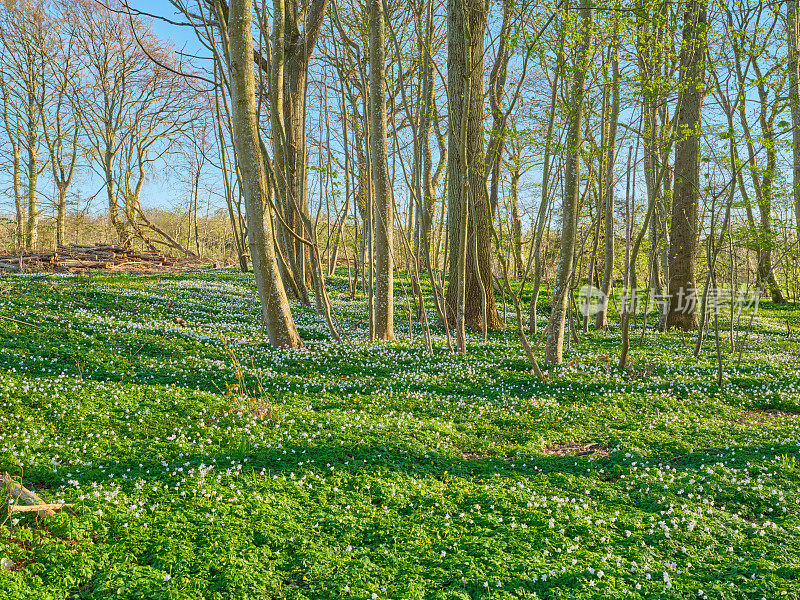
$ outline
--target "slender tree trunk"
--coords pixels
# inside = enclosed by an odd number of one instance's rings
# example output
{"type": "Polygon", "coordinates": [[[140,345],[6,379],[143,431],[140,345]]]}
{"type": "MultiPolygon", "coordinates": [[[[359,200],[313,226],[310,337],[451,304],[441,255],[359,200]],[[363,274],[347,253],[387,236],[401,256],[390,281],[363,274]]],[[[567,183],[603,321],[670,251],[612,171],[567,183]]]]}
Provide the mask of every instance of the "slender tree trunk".
{"type": "MultiPolygon", "coordinates": [[[[436,193],[436,178],[433,173],[433,162],[431,146],[431,139],[432,123],[435,109],[433,92],[434,88],[434,76],[433,57],[431,56],[434,30],[433,9],[433,0],[428,0],[426,6],[426,30],[423,54],[421,97],[422,103],[419,120],[420,151],[422,159],[421,178],[422,196],[422,206],[420,212],[417,256],[422,255],[423,264],[430,273],[431,267],[430,253],[431,237],[431,228],[435,211],[436,193]]],[[[435,287],[435,281],[430,283],[435,287]]]]}
{"type": "Polygon", "coordinates": [[[509,193],[511,201],[511,233],[513,249],[514,265],[512,276],[518,279],[522,278],[525,270],[525,266],[522,257],[522,226],[520,214],[518,194],[519,182],[521,176],[519,170],[513,170],[510,175],[511,179],[510,184],[509,193]]]}
{"type": "MultiPolygon", "coordinates": [[[[350,184],[351,179],[350,176],[348,123],[349,119],[344,91],[342,87],[340,100],[342,113],[343,135],[344,168],[345,190],[345,205],[340,217],[337,215],[336,228],[333,239],[333,246],[330,253],[327,275],[332,276],[335,272],[337,265],[340,249],[340,247],[345,245],[342,239],[344,227],[350,212],[351,193],[350,184]]],[[[340,82],[343,86],[345,82],[340,82]]]]}
{"type": "Polygon", "coordinates": [[[267,176],[259,143],[259,134],[256,110],[252,31],[253,0],[232,0],[230,7],[228,25],[230,45],[230,85],[235,146],[241,173],[248,224],[247,234],[253,266],[254,276],[262,307],[264,321],[272,345],[277,347],[301,348],[302,343],[294,324],[274,253],[270,221],[263,218],[267,192],[267,176]]]}
{"type": "Polygon", "coordinates": [[[14,244],[15,250],[23,249],[24,244],[24,228],[25,218],[22,200],[21,175],[21,162],[18,147],[15,145],[12,152],[13,164],[13,190],[15,205],[15,223],[14,244]]]}
{"type": "Polygon", "coordinates": [[[543,276],[542,253],[542,244],[550,201],[549,188],[550,182],[551,152],[555,122],[556,109],[558,98],[560,75],[564,63],[563,48],[564,36],[563,24],[559,36],[559,47],[557,55],[558,63],[554,71],[551,94],[542,173],[541,196],[540,203],[535,224],[535,231],[533,243],[534,272],[533,277],[533,289],[529,313],[530,321],[530,330],[533,335],[537,335],[537,307],[543,276]]]}
{"type": "MultiPolygon", "coordinates": [[[[287,67],[285,77],[286,92],[284,96],[284,103],[286,134],[286,142],[285,155],[286,159],[289,191],[294,201],[290,200],[285,213],[288,225],[299,235],[303,235],[303,225],[298,209],[308,215],[307,158],[305,112],[307,73],[307,64],[296,52],[287,56],[287,67]]],[[[292,236],[290,243],[293,249],[296,266],[295,278],[299,286],[311,287],[310,265],[307,247],[292,236]]]]}
{"type": "Polygon", "coordinates": [[[373,192],[375,211],[375,253],[376,257],[375,308],[375,335],[379,340],[390,341],[394,339],[393,322],[394,317],[393,280],[393,196],[387,170],[388,163],[387,148],[387,125],[385,57],[385,19],[382,0],[370,0],[369,12],[370,32],[369,44],[370,80],[370,141],[371,147],[373,192]]]}
{"type": "Polygon", "coordinates": [[[499,201],[499,187],[503,154],[505,143],[505,117],[501,106],[503,94],[507,78],[507,70],[510,57],[508,52],[507,41],[510,32],[513,4],[512,0],[504,0],[503,5],[503,17],[497,55],[489,77],[489,95],[492,118],[492,127],[489,142],[488,162],[491,167],[490,194],[490,206],[493,215],[497,213],[499,201]]]}
{"type": "Polygon", "coordinates": [[[597,330],[608,330],[607,314],[613,281],[613,274],[615,254],[614,236],[615,169],[617,128],[620,106],[619,32],[619,17],[615,19],[612,58],[612,85],[610,119],[606,155],[603,165],[606,171],[603,177],[604,188],[603,193],[604,203],[604,267],[601,288],[601,303],[595,318],[595,326],[597,330]]]}
{"type": "MultiPolygon", "coordinates": [[[[227,109],[227,103],[224,103],[225,109],[223,114],[219,86],[214,90],[214,104],[216,121],[214,130],[217,142],[218,157],[221,170],[224,194],[232,231],[233,243],[236,252],[240,270],[245,274],[248,270],[247,257],[244,245],[244,236],[240,229],[240,224],[242,220],[238,204],[234,213],[233,188],[233,183],[228,160],[226,135],[223,131],[223,115],[229,120],[229,113],[227,109]]],[[[223,67],[219,55],[215,53],[214,60],[214,78],[221,77],[220,72],[223,67]]],[[[233,169],[236,170],[235,155],[233,169]]]]}
{"type": "Polygon", "coordinates": [[[286,230],[288,226],[298,237],[313,238],[313,232],[304,230],[308,211],[306,121],[307,79],[309,59],[317,41],[328,0],[312,0],[302,12],[298,3],[284,0],[273,0],[272,61],[261,60],[260,67],[268,71],[270,84],[270,111],[280,202],[285,224],[277,224],[278,239],[299,290],[301,303],[308,303],[307,288],[313,286],[312,266],[309,247],[286,230]],[[300,25],[306,26],[301,34],[300,25]]]}
{"type": "Polygon", "coordinates": [[[103,161],[104,168],[105,184],[109,209],[109,216],[111,224],[115,231],[119,245],[127,246],[130,242],[130,236],[126,221],[120,218],[118,201],[113,168],[113,156],[107,151],[103,161]]]}
{"type": "Polygon", "coordinates": [[[28,195],[27,218],[25,230],[25,245],[27,249],[34,249],[38,243],[38,224],[39,216],[37,202],[38,162],[36,151],[36,140],[32,135],[28,142],[28,162],[27,166],[28,174],[28,195]]]}
{"type": "Polygon", "coordinates": [[[585,88],[588,60],[591,53],[594,11],[591,0],[581,0],[580,9],[580,40],[577,52],[571,93],[565,169],[565,186],[561,213],[562,217],[561,244],[550,318],[548,324],[545,361],[550,364],[560,364],[563,359],[564,327],[570,300],[570,284],[572,276],[577,230],[577,217],[580,188],[580,168],[585,88]]]}
{"type": "Polygon", "coordinates": [[[767,149],[767,166],[760,182],[760,188],[761,192],[757,194],[758,199],[760,222],[760,249],[758,255],[758,280],[764,288],[769,289],[772,301],[776,303],[786,303],[785,299],[775,277],[772,259],[773,233],[772,228],[772,198],[773,178],[776,171],[776,152],[774,134],[770,122],[768,127],[762,124],[762,134],[764,138],[764,144],[767,149]]]}
{"type": "MultiPolygon", "coordinates": [[[[661,208],[661,195],[662,187],[654,185],[659,172],[664,166],[660,164],[662,141],[660,137],[662,129],[658,122],[658,111],[665,99],[660,91],[662,67],[662,31],[659,12],[652,15],[646,13],[647,17],[639,19],[637,46],[637,53],[639,73],[639,87],[642,103],[644,150],[644,173],[648,198],[657,196],[657,208],[661,208]]],[[[651,248],[661,248],[664,244],[665,214],[663,210],[656,210],[650,229],[651,248]]],[[[665,286],[660,262],[656,258],[649,267],[648,286],[655,297],[662,297],[665,286]]]]}
{"type": "Polygon", "coordinates": [[[787,0],[787,20],[789,51],[789,95],[793,130],[792,135],[793,151],[792,155],[793,175],[793,199],[796,224],[796,239],[800,241],[800,57],[800,46],[798,42],[798,11],[797,0],[787,0]]]}
{"type": "Polygon", "coordinates": [[[65,244],[65,221],[67,202],[67,193],[68,189],[66,183],[57,183],[59,197],[58,198],[56,221],[56,244],[60,246],[65,244]]]}
{"type": "MultiPolygon", "coordinates": [[[[631,261],[632,228],[631,215],[631,181],[633,176],[631,160],[632,148],[629,148],[627,164],[625,206],[625,259],[623,273],[623,286],[622,305],[620,309],[621,347],[618,369],[626,368],[628,354],[630,346],[629,337],[630,320],[634,299],[634,293],[632,281],[635,270],[635,261],[631,261]]],[[[651,197],[650,202],[654,202],[654,198],[651,197]]]]}

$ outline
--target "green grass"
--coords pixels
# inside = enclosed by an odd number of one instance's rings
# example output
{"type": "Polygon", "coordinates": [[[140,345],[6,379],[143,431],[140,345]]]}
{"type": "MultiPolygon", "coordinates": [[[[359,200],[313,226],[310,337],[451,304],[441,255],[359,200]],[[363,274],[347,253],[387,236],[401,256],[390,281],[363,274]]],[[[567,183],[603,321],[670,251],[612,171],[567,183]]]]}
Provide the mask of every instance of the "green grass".
{"type": "Polygon", "coordinates": [[[370,344],[366,339],[363,298],[348,300],[346,279],[331,280],[335,314],[350,333],[344,346],[329,344],[324,323],[310,310],[293,307],[306,351],[271,351],[264,339],[251,277],[229,272],[218,274],[72,277],[8,276],[0,280],[0,314],[29,324],[0,319],[0,466],[44,497],[74,504],[50,519],[13,513],[0,527],[0,558],[11,570],[0,569],[0,599],[109,598],[357,598],[534,598],[565,599],[612,598],[798,598],[800,583],[800,354],[785,325],[800,329],[800,307],[762,305],[739,370],[724,338],[725,380],[717,387],[713,336],[696,359],[692,356],[693,337],[649,332],[643,346],[633,330],[631,373],[615,369],[619,331],[589,333],[543,384],[530,374],[513,327],[484,341],[472,336],[466,358],[448,354],[442,331],[436,331],[434,356],[426,354],[418,324],[410,341],[402,289],[398,284],[397,344],[370,344]],[[596,443],[609,454],[560,456],[547,450],[556,444],[596,443]]]}

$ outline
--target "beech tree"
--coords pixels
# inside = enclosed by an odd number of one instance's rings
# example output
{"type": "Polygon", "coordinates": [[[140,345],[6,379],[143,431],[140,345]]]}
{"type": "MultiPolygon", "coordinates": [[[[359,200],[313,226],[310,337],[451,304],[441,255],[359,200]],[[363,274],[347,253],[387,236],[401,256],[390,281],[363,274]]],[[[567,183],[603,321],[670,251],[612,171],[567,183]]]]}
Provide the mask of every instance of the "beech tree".
{"type": "Polygon", "coordinates": [[[571,282],[577,231],[579,185],[580,181],[580,159],[584,121],[584,98],[588,63],[592,50],[592,41],[594,12],[591,0],[582,0],[579,8],[580,24],[577,33],[578,41],[570,100],[565,169],[565,180],[561,213],[562,218],[560,251],[555,284],[553,292],[551,315],[548,324],[545,360],[551,364],[561,364],[563,357],[564,327],[571,296],[571,282]]]}
{"type": "Polygon", "coordinates": [[[120,244],[129,245],[135,236],[152,245],[142,227],[149,229],[158,237],[159,241],[183,252],[187,252],[176,240],[149,222],[139,202],[142,186],[153,162],[166,155],[188,129],[195,106],[193,96],[183,77],[173,68],[170,55],[161,48],[153,33],[140,21],[129,19],[122,13],[100,8],[87,0],[71,0],[69,8],[76,16],[72,24],[87,82],[78,89],[80,122],[92,167],[104,182],[110,220],[120,244]]]}
{"type": "Polygon", "coordinates": [[[79,45],[75,37],[77,32],[75,27],[61,27],[58,18],[66,22],[74,17],[62,4],[54,16],[47,19],[47,31],[43,37],[39,52],[41,64],[39,87],[39,109],[44,143],[48,151],[51,174],[58,192],[56,204],[56,245],[65,245],[65,222],[68,199],[68,191],[75,175],[81,150],[80,144],[81,136],[79,97],[83,76],[78,51],[79,45]]]}
{"type": "Polygon", "coordinates": [[[259,65],[269,80],[270,119],[275,168],[285,224],[278,225],[278,238],[283,252],[291,268],[297,287],[311,286],[312,275],[308,247],[298,240],[297,236],[311,237],[311,232],[306,231],[303,216],[308,216],[306,119],[306,105],[309,62],[319,36],[329,0],[312,0],[304,6],[296,0],[273,0],[271,44],[272,50],[271,62],[261,56],[259,65]],[[286,228],[290,229],[297,235],[292,235],[286,228]]]}
{"type": "Polygon", "coordinates": [[[759,135],[756,141],[744,101],[738,104],[738,114],[747,152],[748,168],[739,171],[737,177],[757,255],[757,277],[769,289],[773,302],[782,303],[786,301],[775,278],[772,261],[773,229],[773,201],[779,149],[776,122],[779,115],[785,111],[785,104],[782,98],[785,94],[784,84],[792,68],[784,69],[782,63],[769,47],[772,39],[770,33],[777,28],[779,15],[764,10],[763,5],[751,10],[741,9],[735,17],[730,9],[725,10],[731,37],[731,46],[740,95],[745,96],[754,86],[759,99],[756,120],[759,135]],[[752,186],[752,196],[745,184],[745,175],[749,173],[752,186]],[[760,142],[764,160],[758,160],[756,142],[760,142]],[[758,210],[758,221],[753,212],[753,198],[758,210]],[[762,66],[763,59],[767,60],[766,71],[762,66]]]}
{"type": "Polygon", "coordinates": [[[683,20],[683,38],[681,48],[680,94],[678,102],[677,141],[675,146],[674,191],[671,216],[669,262],[669,285],[670,303],[665,326],[688,330],[697,329],[696,300],[697,293],[696,270],[698,227],[698,208],[700,189],[700,148],[702,108],[705,96],[705,80],[707,17],[707,0],[687,0],[683,20]]]}
{"type": "Polygon", "coordinates": [[[394,218],[394,205],[391,184],[388,174],[386,111],[385,36],[385,18],[383,0],[370,0],[369,9],[370,38],[369,51],[370,79],[370,143],[372,162],[372,179],[375,210],[376,284],[376,301],[375,334],[378,339],[389,341],[394,339],[393,321],[394,317],[393,240],[394,218]]]}
{"type": "Polygon", "coordinates": [[[601,191],[604,232],[604,261],[602,281],[600,291],[602,301],[595,317],[595,328],[601,330],[608,330],[608,306],[614,278],[615,243],[614,213],[615,203],[615,174],[616,144],[620,104],[620,81],[621,77],[619,63],[620,21],[618,15],[614,20],[610,61],[612,72],[609,113],[609,123],[605,142],[606,148],[602,166],[604,170],[601,191]]]}
{"type": "Polygon", "coordinates": [[[487,12],[485,4],[479,0],[448,0],[448,88],[450,132],[448,138],[448,162],[447,167],[448,189],[449,282],[447,288],[448,322],[456,324],[459,351],[466,352],[465,326],[477,331],[485,329],[499,330],[503,325],[497,310],[493,291],[491,233],[491,215],[485,175],[489,166],[485,164],[484,143],[484,86],[482,69],[487,12]]]}
{"type": "Polygon", "coordinates": [[[274,252],[270,220],[264,218],[264,211],[267,204],[268,189],[267,174],[262,156],[256,106],[252,30],[253,0],[232,0],[227,23],[230,49],[229,70],[231,100],[235,147],[241,176],[248,222],[247,236],[256,284],[261,304],[263,317],[271,344],[276,347],[301,348],[302,344],[293,320],[274,252]]]}
{"type": "Polygon", "coordinates": [[[23,240],[25,249],[34,249],[38,243],[40,209],[38,201],[38,177],[47,165],[46,161],[41,161],[42,132],[40,115],[42,98],[40,86],[43,66],[41,49],[44,44],[46,23],[43,4],[36,0],[0,4],[0,47],[2,66],[1,72],[5,128],[11,144],[14,158],[14,189],[17,220],[21,231],[23,216],[20,180],[20,167],[24,170],[26,186],[26,196],[23,240]]]}
{"type": "Polygon", "coordinates": [[[789,97],[792,126],[792,194],[795,214],[796,236],[800,241],[800,39],[798,21],[798,9],[797,0],[787,0],[787,40],[789,59],[788,63],[789,97]]]}

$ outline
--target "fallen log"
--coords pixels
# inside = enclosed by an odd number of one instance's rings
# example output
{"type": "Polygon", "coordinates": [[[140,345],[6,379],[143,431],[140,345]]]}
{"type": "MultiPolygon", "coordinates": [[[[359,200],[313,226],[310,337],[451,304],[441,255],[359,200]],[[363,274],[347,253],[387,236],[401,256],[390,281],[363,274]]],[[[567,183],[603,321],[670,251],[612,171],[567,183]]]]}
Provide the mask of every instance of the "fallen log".
{"type": "Polygon", "coordinates": [[[14,512],[36,512],[38,516],[51,516],[55,515],[55,510],[66,507],[71,505],[62,503],[56,504],[46,502],[40,498],[34,493],[12,479],[7,472],[3,474],[3,479],[10,497],[8,509],[9,513],[14,512]]]}
{"type": "Polygon", "coordinates": [[[9,505],[9,512],[35,512],[39,513],[38,516],[50,516],[56,513],[52,512],[52,511],[74,506],[72,504],[64,503],[58,503],[54,504],[44,504],[27,506],[23,505],[9,505]],[[46,514],[48,510],[51,514],[46,514]]]}
{"type": "Polygon", "coordinates": [[[136,270],[155,270],[188,264],[196,264],[200,261],[195,257],[185,259],[148,250],[135,250],[105,243],[96,245],[72,244],[59,246],[55,252],[4,253],[0,250],[0,273],[17,271],[32,272],[50,271],[83,273],[89,269],[112,270],[124,267],[136,270]]]}

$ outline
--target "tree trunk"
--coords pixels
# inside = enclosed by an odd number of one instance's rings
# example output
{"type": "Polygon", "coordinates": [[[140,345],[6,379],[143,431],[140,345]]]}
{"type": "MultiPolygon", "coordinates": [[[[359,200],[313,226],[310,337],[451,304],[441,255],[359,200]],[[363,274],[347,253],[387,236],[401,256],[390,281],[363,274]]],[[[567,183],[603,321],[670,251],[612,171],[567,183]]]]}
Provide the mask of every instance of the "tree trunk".
{"type": "MultiPolygon", "coordinates": [[[[433,162],[431,146],[431,139],[432,123],[435,109],[433,92],[434,88],[434,76],[433,57],[431,56],[434,30],[434,22],[432,13],[433,7],[433,0],[428,0],[426,7],[426,32],[424,44],[421,78],[421,92],[422,96],[419,120],[420,151],[422,162],[420,177],[422,204],[419,217],[419,234],[417,238],[417,247],[415,251],[419,261],[430,273],[431,267],[430,260],[431,228],[435,210],[436,192],[436,179],[433,173],[433,162]]],[[[435,292],[435,283],[431,282],[435,292]]]]}
{"type": "MultiPolygon", "coordinates": [[[[648,198],[655,196],[657,200],[657,209],[651,222],[650,233],[651,247],[660,249],[666,245],[665,214],[661,197],[662,186],[656,186],[655,182],[661,170],[665,168],[661,161],[661,150],[663,143],[658,118],[659,109],[667,101],[661,92],[663,52],[661,43],[663,36],[662,14],[657,12],[639,20],[639,29],[637,43],[637,54],[639,74],[639,88],[642,102],[644,149],[644,173],[648,198]]],[[[654,297],[661,298],[665,292],[665,283],[660,261],[656,258],[652,262],[650,270],[650,286],[654,297]]]]}
{"type": "Polygon", "coordinates": [[[58,200],[56,220],[56,244],[60,246],[65,244],[65,219],[67,203],[67,184],[63,183],[58,183],[58,190],[59,196],[58,200]]]}
{"type": "Polygon", "coordinates": [[[519,170],[515,170],[510,173],[511,179],[509,193],[511,201],[511,233],[513,248],[514,261],[513,278],[520,279],[524,276],[525,267],[522,257],[522,225],[520,216],[518,195],[519,181],[521,176],[519,170]]]}
{"type": "Polygon", "coordinates": [[[615,254],[614,237],[614,209],[616,142],[620,103],[619,35],[619,21],[618,16],[615,21],[612,60],[612,79],[611,106],[606,155],[603,165],[606,171],[603,177],[604,190],[602,190],[604,211],[604,266],[599,309],[595,316],[595,326],[597,330],[608,330],[607,316],[610,297],[613,284],[613,274],[615,254]]]}
{"type": "Polygon", "coordinates": [[[267,177],[259,142],[259,134],[256,108],[252,32],[252,20],[253,0],[232,0],[228,20],[230,51],[230,86],[235,147],[241,172],[247,219],[248,223],[247,234],[256,284],[262,307],[263,318],[271,343],[275,347],[299,348],[303,345],[295,327],[271,242],[272,234],[270,221],[263,218],[265,201],[267,197],[267,177]]]}
{"type": "Polygon", "coordinates": [[[378,339],[386,341],[394,340],[393,321],[394,316],[393,295],[393,196],[387,170],[388,163],[387,148],[385,52],[385,19],[382,0],[370,0],[369,19],[370,26],[369,49],[370,79],[370,137],[372,164],[372,174],[375,214],[376,281],[375,290],[375,335],[378,339]]]}
{"type": "Polygon", "coordinates": [[[36,150],[36,139],[32,135],[28,140],[28,197],[27,218],[25,230],[25,247],[30,250],[35,248],[38,243],[38,219],[37,194],[38,164],[36,150]]]}
{"type": "Polygon", "coordinates": [[[126,222],[120,218],[118,202],[112,163],[113,158],[107,151],[103,161],[104,168],[105,184],[109,209],[109,216],[111,224],[115,231],[120,245],[127,246],[130,242],[130,237],[126,222]]]}
{"type": "Polygon", "coordinates": [[[704,98],[704,85],[707,17],[707,0],[688,0],[684,16],[683,42],[681,53],[681,92],[678,110],[678,138],[675,154],[675,183],[671,217],[669,267],[670,277],[669,285],[670,303],[666,321],[666,328],[674,327],[684,330],[695,330],[698,326],[696,311],[697,289],[695,278],[698,231],[698,211],[700,184],[700,155],[701,117],[704,98]]]}
{"type": "Polygon", "coordinates": [[[486,188],[484,142],[483,72],[481,68],[469,68],[469,65],[482,65],[484,56],[484,39],[487,17],[485,5],[481,0],[448,0],[448,86],[451,103],[451,130],[448,140],[448,223],[450,275],[447,291],[448,323],[454,323],[458,308],[458,288],[462,284],[458,263],[462,257],[464,261],[464,324],[474,331],[502,329],[503,325],[496,307],[493,291],[491,240],[492,223],[488,195],[486,188]]]}
{"type": "Polygon", "coordinates": [[[560,364],[563,359],[564,328],[568,307],[570,303],[570,284],[572,275],[577,229],[577,213],[580,188],[580,168],[586,72],[588,68],[588,59],[591,53],[592,35],[594,13],[591,0],[581,0],[580,11],[580,20],[581,34],[576,58],[570,102],[570,109],[566,151],[564,195],[562,201],[562,224],[560,252],[547,335],[545,354],[545,361],[550,364],[560,364]]]}
{"type": "Polygon", "coordinates": [[[535,224],[535,231],[533,243],[534,272],[533,277],[533,288],[529,313],[531,334],[537,335],[537,309],[542,280],[542,274],[543,270],[541,249],[545,227],[546,218],[550,203],[549,195],[551,152],[561,70],[564,65],[564,54],[563,50],[564,36],[564,25],[561,24],[559,34],[559,45],[557,55],[558,62],[555,69],[553,77],[547,129],[542,172],[541,197],[535,224]]]}
{"type": "Polygon", "coordinates": [[[317,41],[327,6],[327,0],[313,0],[301,14],[299,3],[273,0],[272,61],[261,58],[258,65],[267,72],[270,83],[270,112],[277,181],[285,224],[277,223],[278,240],[300,292],[300,302],[308,303],[307,288],[314,285],[309,247],[287,231],[287,226],[298,236],[312,239],[312,232],[305,232],[305,219],[308,215],[306,117],[307,78],[309,59],[317,41]],[[301,23],[306,27],[300,32],[301,23]]]}
{"type": "Polygon", "coordinates": [[[24,244],[24,211],[22,203],[22,196],[20,176],[21,172],[20,158],[19,153],[18,146],[15,145],[12,152],[13,156],[13,189],[15,204],[15,222],[14,249],[19,250],[23,248],[24,244]]]}
{"type": "Polygon", "coordinates": [[[798,13],[797,0],[787,0],[787,19],[789,50],[789,93],[792,123],[793,163],[793,198],[796,224],[796,238],[800,241],[800,45],[798,41],[798,13]]]}
{"type": "Polygon", "coordinates": [[[499,187],[503,154],[505,142],[505,117],[501,105],[504,90],[507,78],[508,65],[510,58],[507,46],[507,40],[510,31],[513,2],[506,0],[503,3],[503,19],[499,38],[497,55],[489,77],[489,97],[492,116],[492,127],[489,139],[488,163],[491,167],[490,196],[490,206],[493,215],[497,213],[499,201],[499,187]]]}
{"type": "Polygon", "coordinates": [[[772,229],[772,195],[773,179],[776,168],[776,151],[774,134],[770,122],[768,127],[762,127],[764,143],[767,148],[767,168],[760,181],[761,193],[757,194],[759,207],[760,221],[758,262],[758,281],[765,289],[769,289],[772,301],[776,303],[785,303],[786,301],[775,278],[772,257],[773,234],[772,229]]]}
{"type": "MultiPolygon", "coordinates": [[[[308,215],[307,156],[305,122],[305,105],[307,81],[307,62],[299,56],[298,51],[288,54],[286,64],[284,106],[286,133],[285,155],[287,170],[289,192],[291,196],[285,214],[287,223],[294,232],[309,239],[309,233],[305,235],[300,211],[308,215]]],[[[292,236],[287,248],[292,248],[296,270],[294,274],[298,286],[311,287],[310,266],[307,246],[292,236]]]]}

